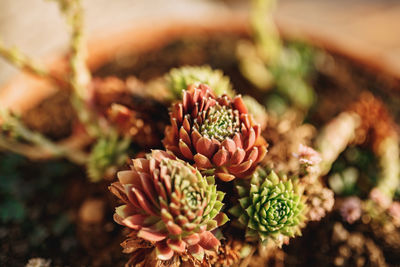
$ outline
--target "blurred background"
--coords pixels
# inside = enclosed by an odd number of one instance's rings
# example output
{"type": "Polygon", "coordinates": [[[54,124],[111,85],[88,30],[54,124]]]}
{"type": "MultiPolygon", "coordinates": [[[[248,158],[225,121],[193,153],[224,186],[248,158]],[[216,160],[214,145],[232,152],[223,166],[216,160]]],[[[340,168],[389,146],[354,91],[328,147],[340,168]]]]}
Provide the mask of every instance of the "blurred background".
{"type": "MultiPolygon", "coordinates": [[[[280,0],[276,15],[278,23],[286,28],[290,28],[293,34],[300,34],[304,32],[310,37],[325,41],[346,54],[350,54],[359,58],[371,60],[400,77],[400,2],[396,0],[339,0],[335,1],[325,0],[280,0]]],[[[233,10],[246,10],[247,1],[233,0],[218,1],[214,0],[118,0],[111,1],[105,0],[83,0],[86,11],[86,25],[89,37],[98,34],[103,34],[136,24],[157,20],[167,20],[177,16],[198,17],[212,10],[216,14],[233,10]]],[[[38,0],[0,0],[0,38],[7,46],[16,45],[24,52],[37,58],[42,58],[46,55],[53,54],[66,48],[68,41],[68,35],[66,26],[55,4],[50,1],[38,0]]],[[[4,84],[17,71],[0,59],[0,84],[4,84]]]]}

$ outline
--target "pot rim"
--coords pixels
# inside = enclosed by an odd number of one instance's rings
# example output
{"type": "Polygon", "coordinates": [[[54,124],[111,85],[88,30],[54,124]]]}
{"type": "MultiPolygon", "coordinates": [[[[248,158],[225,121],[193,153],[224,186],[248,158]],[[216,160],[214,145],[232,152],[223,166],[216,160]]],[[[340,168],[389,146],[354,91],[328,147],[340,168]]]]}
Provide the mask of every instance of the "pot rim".
{"type": "MultiPolygon", "coordinates": [[[[207,33],[224,32],[239,34],[249,34],[250,30],[247,11],[226,11],[216,10],[201,16],[189,16],[172,17],[167,20],[152,21],[151,24],[146,21],[139,22],[133,21],[121,30],[117,31],[113,30],[99,32],[91,36],[87,41],[88,53],[88,66],[92,72],[111,60],[118,54],[129,54],[135,52],[143,52],[155,49],[164,45],[171,39],[190,33],[201,34],[207,33]]],[[[276,21],[278,29],[285,39],[296,39],[304,40],[315,46],[348,58],[355,62],[400,80],[400,66],[396,66],[394,61],[386,58],[378,51],[372,47],[353,39],[346,44],[342,38],[337,38],[336,34],[327,33],[317,25],[313,25],[299,21],[288,16],[278,15],[276,21]]],[[[57,88],[45,79],[21,72],[7,82],[0,91],[0,106],[21,113],[25,112],[56,92],[57,88]]],[[[55,76],[65,74],[68,68],[65,53],[58,53],[47,57],[46,65],[55,76]]]]}

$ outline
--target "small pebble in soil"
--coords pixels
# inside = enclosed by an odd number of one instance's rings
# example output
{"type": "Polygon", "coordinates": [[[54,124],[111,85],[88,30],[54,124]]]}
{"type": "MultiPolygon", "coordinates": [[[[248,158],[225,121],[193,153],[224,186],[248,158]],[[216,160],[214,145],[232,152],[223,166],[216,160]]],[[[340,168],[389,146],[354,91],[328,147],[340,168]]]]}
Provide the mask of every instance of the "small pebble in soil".
{"type": "Polygon", "coordinates": [[[105,205],[104,200],[100,199],[93,198],[89,198],[84,201],[79,210],[79,218],[82,223],[92,224],[96,224],[99,223],[103,221],[105,209],[105,205]]]}

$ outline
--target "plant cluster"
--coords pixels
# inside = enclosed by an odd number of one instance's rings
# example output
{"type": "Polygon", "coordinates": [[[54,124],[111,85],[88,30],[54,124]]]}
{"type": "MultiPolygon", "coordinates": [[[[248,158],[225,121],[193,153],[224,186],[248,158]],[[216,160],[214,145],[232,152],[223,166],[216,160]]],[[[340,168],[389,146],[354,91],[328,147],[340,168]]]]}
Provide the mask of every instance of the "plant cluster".
{"type": "MultiPolygon", "coordinates": [[[[8,49],[0,42],[0,54],[11,62],[29,72],[47,79],[70,92],[68,100],[76,114],[77,121],[68,140],[56,141],[27,126],[16,111],[0,109],[0,148],[20,154],[35,160],[65,158],[85,168],[91,182],[119,178],[108,187],[121,204],[115,209],[114,220],[128,230],[127,239],[122,244],[123,252],[131,254],[128,266],[204,266],[249,265],[253,258],[265,264],[272,254],[279,254],[281,246],[289,243],[290,238],[301,235],[302,229],[310,221],[320,221],[335,208],[346,223],[377,222],[386,226],[400,226],[400,202],[396,201],[396,194],[399,190],[399,138],[394,122],[383,103],[370,93],[363,93],[357,101],[333,119],[316,134],[316,126],[306,123],[307,115],[315,100],[315,93],[307,81],[312,69],[313,51],[306,46],[292,43],[284,46],[270,17],[265,20],[264,15],[273,9],[275,1],[265,0],[254,0],[251,18],[254,42],[240,42],[237,51],[242,74],[260,90],[261,102],[248,95],[237,94],[227,76],[220,70],[215,70],[208,66],[187,66],[176,68],[153,82],[146,83],[132,77],[124,81],[116,77],[92,78],[86,63],[86,54],[82,29],[83,15],[79,0],[58,0],[59,5],[72,31],[69,59],[70,72],[63,74],[50,72],[15,49],[8,49]],[[369,154],[352,146],[366,144],[372,147],[369,154]],[[370,169],[371,165],[379,165],[379,170],[370,169]],[[334,207],[334,192],[339,200],[334,207]],[[160,95],[154,96],[156,87],[160,95]]],[[[15,219],[4,213],[0,213],[1,220],[24,219],[25,206],[18,199],[0,205],[14,211],[15,219]]],[[[338,242],[343,247],[353,250],[356,246],[342,237],[338,242]]],[[[6,191],[8,184],[2,181],[0,191],[6,191]]],[[[337,259],[344,261],[352,261],[342,255],[337,259]]],[[[32,259],[31,265],[42,260],[32,259]]],[[[369,252],[367,243],[364,253],[369,252]]]]}

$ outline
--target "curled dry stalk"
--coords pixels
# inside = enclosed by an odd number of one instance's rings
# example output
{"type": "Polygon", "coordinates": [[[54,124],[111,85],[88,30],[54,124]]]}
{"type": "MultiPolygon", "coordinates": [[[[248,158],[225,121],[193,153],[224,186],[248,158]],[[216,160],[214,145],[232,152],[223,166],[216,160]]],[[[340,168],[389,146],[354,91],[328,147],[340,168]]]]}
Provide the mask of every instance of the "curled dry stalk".
{"type": "MultiPolygon", "coordinates": [[[[123,137],[115,136],[116,131],[103,116],[98,113],[92,103],[93,98],[91,73],[86,63],[87,53],[83,25],[84,20],[82,4],[80,0],[56,0],[71,30],[69,63],[70,69],[68,75],[65,79],[56,77],[45,68],[24,55],[18,49],[8,49],[0,41],[0,55],[16,66],[25,70],[34,75],[48,79],[58,85],[68,86],[71,90],[70,101],[76,112],[78,118],[84,127],[85,133],[94,141],[98,140],[93,147],[90,155],[70,145],[54,142],[42,135],[29,129],[17,117],[5,110],[1,115],[1,123],[4,128],[0,137],[0,148],[24,155],[32,159],[47,159],[64,157],[79,165],[86,165],[89,177],[94,173],[92,169],[108,170],[115,165],[121,164],[122,159],[127,156],[126,151],[131,143],[128,136],[123,137]],[[101,157],[103,165],[94,164],[92,159],[101,157]],[[115,158],[116,153],[121,155],[115,158]],[[106,162],[109,166],[103,166],[106,162]],[[21,143],[19,138],[23,140],[21,143]]],[[[99,180],[103,175],[99,170],[91,180],[99,180]]]]}
{"type": "Polygon", "coordinates": [[[253,33],[253,37],[255,42],[256,47],[263,61],[272,64],[276,64],[279,59],[280,54],[282,49],[282,45],[277,28],[273,20],[272,12],[275,10],[276,0],[251,0],[252,5],[250,17],[250,21],[253,33]]]}
{"type": "Polygon", "coordinates": [[[87,155],[83,152],[64,145],[57,144],[53,142],[37,132],[34,132],[27,128],[20,120],[9,112],[4,110],[0,112],[0,117],[3,122],[2,126],[5,130],[10,132],[15,138],[8,138],[4,135],[0,135],[0,148],[8,150],[28,157],[28,158],[40,160],[42,159],[57,158],[64,157],[77,164],[85,164],[87,160],[87,155]],[[33,144],[31,145],[22,143],[17,141],[16,138],[20,138],[33,144]]]}
{"type": "Polygon", "coordinates": [[[380,167],[379,178],[375,186],[370,193],[370,198],[382,208],[387,209],[392,202],[396,191],[400,183],[400,153],[399,148],[400,144],[399,137],[394,125],[394,121],[384,105],[370,93],[363,93],[359,101],[352,104],[352,110],[343,112],[325,126],[320,135],[316,141],[316,147],[320,151],[322,159],[320,166],[321,174],[324,175],[328,173],[334,161],[338,158],[339,154],[345,150],[348,145],[356,143],[365,142],[365,134],[370,132],[372,139],[372,149],[378,158],[380,167]]]}
{"type": "Polygon", "coordinates": [[[360,118],[357,114],[350,112],[343,112],[335,118],[326,125],[323,129],[321,133],[317,138],[315,146],[320,153],[322,160],[320,163],[320,169],[322,176],[328,173],[331,167],[334,162],[338,157],[354,139],[355,137],[357,127],[360,125],[360,118]]]}
{"type": "Polygon", "coordinates": [[[45,78],[57,83],[62,83],[65,81],[61,78],[56,76],[39,63],[32,59],[28,56],[21,52],[18,48],[14,47],[7,47],[0,38],[0,56],[7,60],[11,64],[33,75],[45,78]]]}
{"type": "Polygon", "coordinates": [[[87,52],[85,40],[83,22],[84,24],[83,9],[80,0],[55,0],[59,5],[61,11],[65,16],[71,32],[70,49],[70,63],[71,71],[69,79],[69,83],[72,89],[71,101],[77,113],[79,119],[84,125],[90,136],[95,137],[100,137],[102,134],[101,126],[106,127],[107,123],[104,119],[97,115],[88,104],[91,98],[91,91],[89,88],[91,81],[91,75],[86,63],[87,57],[87,52]]]}

